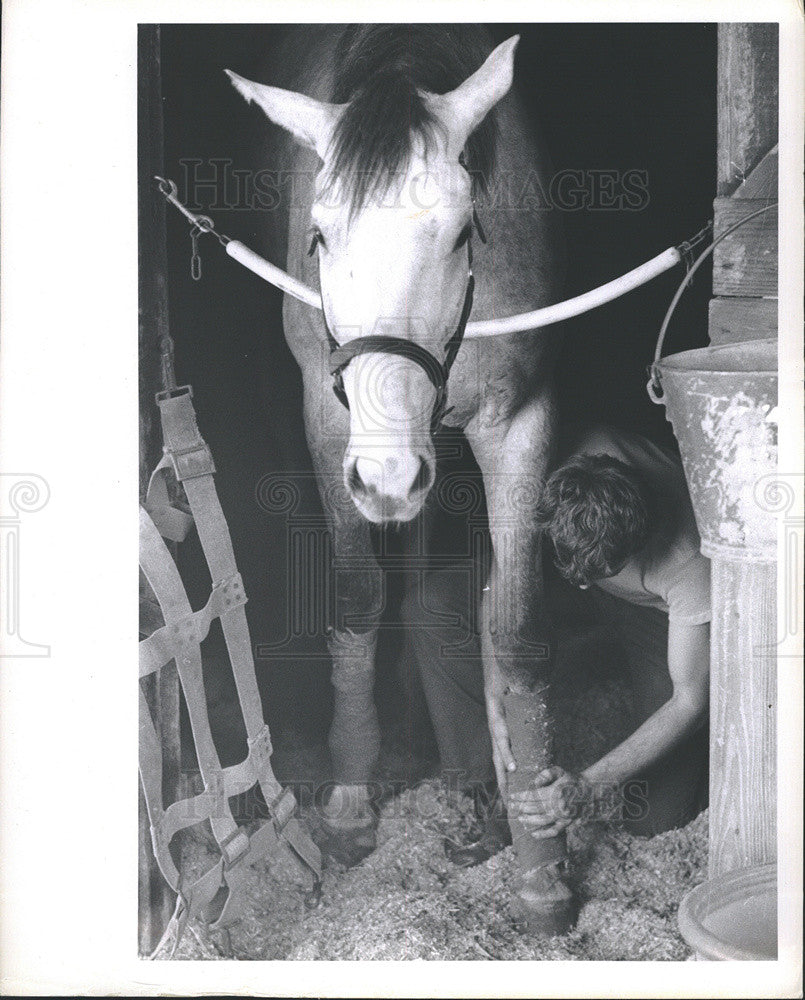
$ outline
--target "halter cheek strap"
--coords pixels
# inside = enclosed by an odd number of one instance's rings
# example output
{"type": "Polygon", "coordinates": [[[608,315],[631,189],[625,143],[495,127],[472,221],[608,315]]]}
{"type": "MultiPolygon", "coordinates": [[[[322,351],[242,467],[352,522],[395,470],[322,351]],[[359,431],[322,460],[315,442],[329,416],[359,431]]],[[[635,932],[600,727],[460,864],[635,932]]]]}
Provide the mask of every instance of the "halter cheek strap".
{"type": "MultiPolygon", "coordinates": [[[[444,362],[440,362],[429,350],[412,341],[391,336],[373,335],[360,337],[339,346],[330,329],[322,303],[322,311],[330,352],[329,371],[333,378],[333,390],[339,401],[349,410],[349,402],[343,385],[343,371],[355,356],[372,353],[383,353],[403,357],[416,363],[425,373],[436,390],[436,398],[431,419],[431,431],[435,430],[445,414],[447,398],[447,382],[450,371],[461,344],[472,307],[474,290],[474,276],[472,270],[472,243],[468,239],[468,279],[464,301],[457,328],[446,345],[444,362]]],[[[474,222],[482,242],[486,241],[477,216],[473,211],[474,222]]]]}

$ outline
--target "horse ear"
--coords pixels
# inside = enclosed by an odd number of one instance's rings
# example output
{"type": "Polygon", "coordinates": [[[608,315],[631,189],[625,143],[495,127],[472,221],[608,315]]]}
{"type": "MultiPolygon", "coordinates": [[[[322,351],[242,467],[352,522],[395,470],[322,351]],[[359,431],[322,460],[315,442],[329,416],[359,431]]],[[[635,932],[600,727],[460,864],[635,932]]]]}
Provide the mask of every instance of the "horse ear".
{"type": "Polygon", "coordinates": [[[520,39],[520,35],[514,35],[497,46],[478,70],[454,90],[441,96],[429,95],[435,111],[447,127],[451,145],[460,151],[469,137],[481,123],[488,113],[506,94],[512,86],[514,69],[514,52],[520,39]]]}
{"type": "Polygon", "coordinates": [[[323,159],[343,106],[318,101],[301,94],[247,80],[227,68],[225,71],[233,85],[246,101],[256,103],[271,121],[290,132],[300,143],[316,150],[319,156],[323,159]]]}

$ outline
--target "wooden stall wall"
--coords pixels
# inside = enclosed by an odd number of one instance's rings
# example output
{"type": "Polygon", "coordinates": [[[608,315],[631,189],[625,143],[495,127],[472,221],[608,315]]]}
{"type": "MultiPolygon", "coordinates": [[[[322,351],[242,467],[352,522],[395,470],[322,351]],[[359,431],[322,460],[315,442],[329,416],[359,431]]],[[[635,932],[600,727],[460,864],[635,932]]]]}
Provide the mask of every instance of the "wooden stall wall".
{"type": "MultiPolygon", "coordinates": [[[[738,551],[734,557],[714,557],[712,578],[710,844],[709,877],[740,868],[776,861],[776,835],[776,586],[777,568],[773,551],[765,559],[745,560],[738,551]]],[[[718,35],[718,195],[714,203],[715,236],[755,210],[777,200],[778,84],[778,26],[774,24],[721,24],[718,35]]],[[[709,313],[709,334],[712,345],[777,337],[778,253],[777,211],[772,208],[735,232],[715,249],[713,264],[713,293],[709,313]]]]}
{"type": "MultiPolygon", "coordinates": [[[[141,503],[145,496],[149,477],[161,454],[161,434],[154,396],[162,387],[160,361],[162,345],[169,334],[168,315],[165,203],[155,188],[154,174],[162,174],[164,136],[163,131],[160,44],[160,28],[156,25],[140,25],[138,41],[138,214],[139,236],[139,489],[141,503]]],[[[138,947],[141,955],[148,954],[155,948],[167,924],[174,905],[173,895],[158,869],[152,853],[150,829],[143,796],[140,791],[138,839],[138,947]]],[[[146,694],[162,740],[164,766],[163,787],[169,801],[175,800],[180,780],[179,690],[176,666],[172,663],[147,679],[146,694]]],[[[142,638],[163,624],[159,609],[141,578],[140,605],[140,633],[142,638]]]]}
{"type": "MultiPolygon", "coordinates": [[[[777,168],[779,68],[778,24],[730,24],[718,25],[718,122],[717,197],[714,203],[715,236],[745,215],[777,198],[777,168]]],[[[775,210],[762,214],[722,242],[713,254],[713,298],[710,304],[709,333],[711,344],[726,343],[777,336],[778,225],[775,210]]]]}

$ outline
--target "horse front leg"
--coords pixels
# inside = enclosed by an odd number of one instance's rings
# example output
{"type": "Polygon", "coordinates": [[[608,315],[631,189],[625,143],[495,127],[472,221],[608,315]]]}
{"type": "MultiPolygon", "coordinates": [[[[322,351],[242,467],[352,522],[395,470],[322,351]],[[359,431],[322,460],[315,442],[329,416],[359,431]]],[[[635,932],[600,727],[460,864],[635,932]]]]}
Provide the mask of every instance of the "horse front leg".
{"type": "MultiPolygon", "coordinates": [[[[505,781],[507,795],[528,789],[538,773],[553,763],[553,726],[548,704],[551,657],[551,632],[544,595],[540,533],[535,524],[535,503],[541,491],[551,456],[556,424],[552,393],[547,389],[504,425],[470,430],[468,436],[483,476],[487,499],[493,555],[492,566],[484,599],[482,640],[487,708],[498,772],[505,781]],[[515,770],[505,770],[506,761],[514,763],[515,770]]],[[[510,809],[509,821],[522,877],[513,909],[524,926],[532,933],[549,935],[567,932],[575,920],[575,904],[571,893],[561,878],[560,864],[567,858],[564,834],[548,839],[535,839],[510,809]]]]}
{"type": "Polygon", "coordinates": [[[328,739],[333,771],[333,786],[321,809],[322,831],[321,848],[346,865],[355,865],[375,848],[375,823],[370,784],[375,773],[380,747],[380,731],[374,697],[375,651],[383,591],[381,573],[372,553],[369,524],[358,512],[344,488],[341,460],[346,442],[333,436],[332,429],[343,415],[333,410],[328,435],[320,434],[320,423],[308,421],[308,437],[322,503],[332,538],[332,616],[327,641],[332,663],[331,681],[334,689],[334,711],[328,739]]]}

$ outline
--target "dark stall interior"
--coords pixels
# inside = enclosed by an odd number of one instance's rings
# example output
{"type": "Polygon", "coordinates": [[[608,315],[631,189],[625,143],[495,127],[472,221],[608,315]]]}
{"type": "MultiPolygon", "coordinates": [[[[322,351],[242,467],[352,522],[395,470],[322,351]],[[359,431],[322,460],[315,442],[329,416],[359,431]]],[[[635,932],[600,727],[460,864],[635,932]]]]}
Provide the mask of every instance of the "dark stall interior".
{"type": "MultiPolygon", "coordinates": [[[[202,278],[190,278],[191,245],[186,221],[168,209],[168,295],[178,380],[192,385],[200,426],[216,460],[218,489],[249,598],[247,610],[266,716],[276,740],[324,742],[330,709],[325,636],[316,615],[296,621],[288,602],[290,520],[275,499],[266,502],[273,474],[289,474],[301,493],[298,509],[314,521],[320,513],[302,426],[300,376],[281,333],[281,294],[232,261],[209,236],[201,240],[202,278]]],[[[569,257],[568,296],[599,286],[696,233],[711,215],[715,186],[716,96],[716,24],[497,24],[489,27],[496,43],[519,31],[515,84],[541,126],[556,170],[646,172],[648,200],[638,211],[583,207],[563,214],[569,257]]],[[[164,25],[161,31],[166,176],[175,179],[183,198],[189,169],[205,180],[228,171],[228,191],[223,198],[220,183],[199,189],[199,208],[210,213],[218,229],[265,253],[266,214],[238,204],[236,171],[258,169],[250,127],[257,121],[223,75],[224,66],[257,80],[272,33],[283,30],[264,25],[164,25]]],[[[682,273],[676,269],[618,301],[567,322],[559,375],[562,420],[604,421],[644,433],[663,445],[674,445],[662,408],[651,405],[644,386],[661,320],[682,273]]],[[[387,729],[403,710],[410,738],[429,743],[422,697],[398,660],[392,636],[379,663],[377,695],[387,729]]],[[[706,345],[710,281],[706,266],[676,312],[667,349],[672,352],[706,345]]],[[[235,712],[228,711],[229,681],[211,636],[208,685],[224,765],[242,757],[235,712]]],[[[210,582],[192,538],[183,548],[182,563],[194,607],[204,600],[210,582]]]]}

